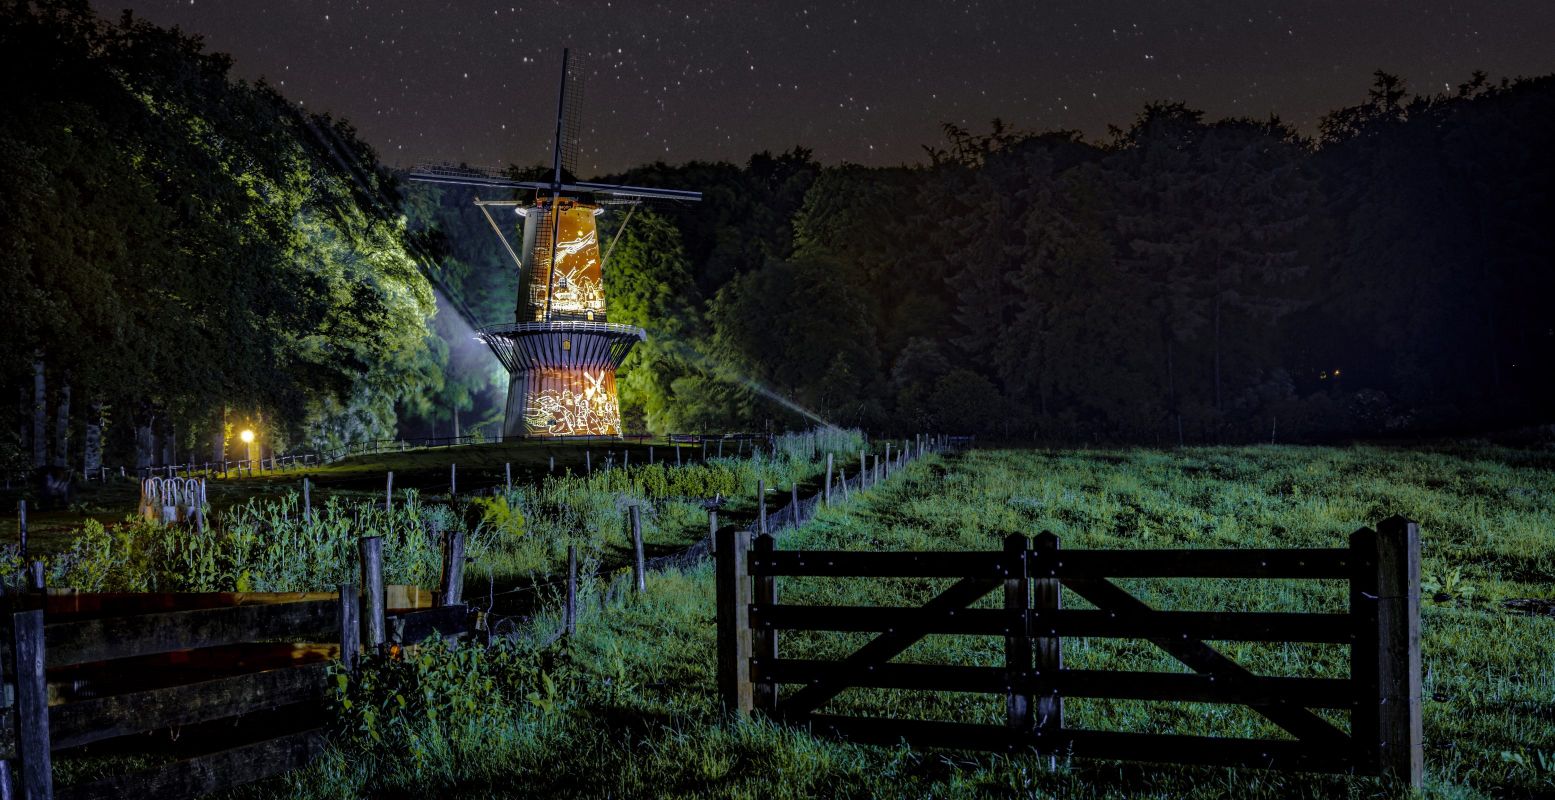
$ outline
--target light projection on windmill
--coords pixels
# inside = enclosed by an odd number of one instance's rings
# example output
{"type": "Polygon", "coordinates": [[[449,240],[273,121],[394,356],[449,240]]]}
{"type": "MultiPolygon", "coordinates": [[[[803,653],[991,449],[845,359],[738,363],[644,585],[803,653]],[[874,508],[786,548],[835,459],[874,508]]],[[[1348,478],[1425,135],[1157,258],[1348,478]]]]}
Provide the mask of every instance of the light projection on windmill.
{"type": "Polygon", "coordinates": [[[482,211],[520,275],[513,323],[483,326],[477,334],[510,372],[502,438],[620,436],[623,418],[617,401],[616,372],[634,345],[647,337],[641,327],[609,322],[602,274],[611,249],[601,254],[596,217],[607,208],[629,210],[644,202],[700,201],[700,192],[575,181],[567,179],[576,157],[578,122],[576,108],[568,104],[580,72],[569,68],[568,54],[563,50],[561,88],[556,120],[550,181],[519,181],[501,171],[449,165],[417,167],[409,176],[415,181],[476,187],[502,192],[503,198],[476,198],[475,205],[482,211]],[[488,209],[493,206],[512,208],[522,220],[518,249],[488,209]]]}

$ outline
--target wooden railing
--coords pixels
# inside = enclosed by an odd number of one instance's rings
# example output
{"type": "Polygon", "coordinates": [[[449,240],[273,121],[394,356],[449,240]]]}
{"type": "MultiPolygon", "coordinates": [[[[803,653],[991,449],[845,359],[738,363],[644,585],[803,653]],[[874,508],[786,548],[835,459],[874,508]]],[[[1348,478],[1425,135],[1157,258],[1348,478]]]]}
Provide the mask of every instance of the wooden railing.
{"type": "Polygon", "coordinates": [[[1061,551],[1057,537],[1044,532],[1034,543],[1012,534],[1001,552],[904,552],[776,551],[771,536],[758,536],[752,549],[747,531],[721,529],[716,554],[719,693],[726,707],[740,713],[754,712],[860,741],[1087,757],[1386,775],[1418,788],[1423,778],[1419,633],[1419,534],[1416,524],[1396,517],[1352,534],[1348,549],[1061,551]],[[1157,611],[1112,582],[1112,578],[1237,578],[1348,581],[1347,613],[1157,611]],[[1248,739],[1077,729],[1064,725],[1063,704],[1068,697],[1244,704],[1290,735],[1290,739],[1248,739]],[[845,690],[853,687],[1003,694],[1007,721],[1002,725],[839,716],[816,712],[845,690]],[[921,607],[789,606],[778,601],[778,579],[787,576],[959,579],[921,607]],[[1334,643],[1349,646],[1349,677],[1317,678],[1256,675],[1205,642],[1217,640],[1334,643]],[[1061,642],[1070,637],[1145,639],[1194,671],[1190,674],[1064,668],[1061,642]],[[1003,637],[1004,666],[895,663],[891,660],[931,633],[1003,637]],[[874,638],[844,659],[827,660],[780,658],[779,633],[786,630],[875,632],[874,638]],[[1314,712],[1313,708],[1349,710],[1347,732],[1314,712]],[[1061,587],[1093,605],[1095,609],[1063,609],[1061,587]],[[969,606],[1000,588],[1003,601],[997,609],[969,606]]]}
{"type": "MultiPolygon", "coordinates": [[[[447,636],[467,633],[468,613],[458,590],[463,563],[445,564],[445,585],[436,593],[383,585],[379,539],[362,539],[363,593],[350,583],[337,592],[286,593],[96,594],[58,590],[13,596],[15,602],[33,607],[11,613],[4,649],[15,656],[5,666],[6,683],[14,688],[14,704],[0,713],[0,798],[169,798],[201,795],[302,767],[321,750],[330,669],[352,670],[360,650],[420,643],[435,633],[447,636]],[[247,741],[154,768],[56,789],[53,784],[52,753],[146,732],[274,713],[282,715],[247,741]],[[16,785],[11,782],[11,761],[16,762],[16,785]]],[[[463,561],[457,535],[451,549],[463,561]]]]}

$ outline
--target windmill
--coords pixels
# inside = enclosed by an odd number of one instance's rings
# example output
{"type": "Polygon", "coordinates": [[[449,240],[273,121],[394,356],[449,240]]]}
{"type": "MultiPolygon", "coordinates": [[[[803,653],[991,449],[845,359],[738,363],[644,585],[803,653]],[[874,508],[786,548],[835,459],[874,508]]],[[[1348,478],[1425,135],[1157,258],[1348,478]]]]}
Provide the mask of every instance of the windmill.
{"type": "Polygon", "coordinates": [[[573,170],[578,140],[577,79],[564,49],[557,102],[551,181],[519,181],[498,170],[448,165],[423,166],[411,171],[410,180],[499,190],[512,199],[479,199],[475,201],[520,272],[514,323],[482,327],[476,335],[488,345],[510,374],[502,438],[601,436],[620,436],[621,422],[614,374],[633,346],[647,337],[640,327],[609,322],[601,271],[637,205],[647,202],[684,202],[701,200],[700,192],[564,180],[573,170]],[[601,259],[596,218],[608,209],[625,207],[628,215],[601,259]],[[515,250],[490,209],[512,208],[520,219],[521,247],[515,250]]]}

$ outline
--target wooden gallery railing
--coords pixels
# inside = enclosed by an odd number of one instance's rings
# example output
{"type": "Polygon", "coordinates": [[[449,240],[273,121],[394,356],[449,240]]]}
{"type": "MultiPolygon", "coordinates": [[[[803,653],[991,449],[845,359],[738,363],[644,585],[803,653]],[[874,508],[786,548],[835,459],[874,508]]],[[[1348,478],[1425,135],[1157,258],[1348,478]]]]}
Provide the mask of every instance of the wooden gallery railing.
{"type": "Polygon", "coordinates": [[[0,798],[167,798],[199,796],[305,766],[322,748],[331,665],[350,671],[361,649],[422,642],[436,632],[446,636],[467,632],[468,613],[456,589],[444,588],[435,608],[431,593],[382,583],[380,539],[362,539],[364,593],[347,584],[339,592],[90,594],[61,590],[8,597],[26,609],[8,615],[2,645],[6,694],[15,699],[0,709],[0,798]],[[125,738],[159,729],[194,745],[195,755],[143,771],[121,773],[64,787],[54,786],[52,763],[54,752],[103,743],[114,754],[135,743],[125,738]]]}
{"type": "Polygon", "coordinates": [[[1416,524],[1396,517],[1351,535],[1349,548],[1269,550],[1060,550],[1056,535],[1009,536],[1002,552],[904,552],[776,551],[770,536],[757,537],[752,550],[746,530],[720,529],[716,557],[718,689],[726,708],[743,713],[758,711],[787,722],[859,741],[1037,753],[1081,757],[1385,775],[1418,788],[1423,778],[1419,628],[1419,534],[1416,524]],[[1340,579],[1349,582],[1348,613],[1157,611],[1113,582],[1114,578],[1340,579]],[[1288,739],[1248,739],[1075,729],[1065,725],[1063,707],[1067,697],[1238,704],[1247,706],[1290,735],[1288,739]],[[852,687],[1004,694],[1008,719],[1004,725],[835,716],[816,711],[852,687]],[[852,607],[779,604],[778,579],[785,576],[959,579],[920,607],[852,607]],[[1254,674],[1205,642],[1217,640],[1347,644],[1352,662],[1348,678],[1273,677],[1254,674]],[[1145,639],[1191,669],[1193,674],[1064,668],[1061,643],[1067,637],[1145,639]],[[897,664],[892,659],[933,633],[1003,637],[1004,666],[897,664]],[[778,633],[783,630],[871,632],[874,638],[839,661],[780,657],[778,633]],[[1309,709],[1348,710],[1348,732],[1309,709]],[[1096,608],[1062,609],[1060,586],[1096,608]],[[973,603],[1002,588],[1002,608],[972,608],[973,603]]]}

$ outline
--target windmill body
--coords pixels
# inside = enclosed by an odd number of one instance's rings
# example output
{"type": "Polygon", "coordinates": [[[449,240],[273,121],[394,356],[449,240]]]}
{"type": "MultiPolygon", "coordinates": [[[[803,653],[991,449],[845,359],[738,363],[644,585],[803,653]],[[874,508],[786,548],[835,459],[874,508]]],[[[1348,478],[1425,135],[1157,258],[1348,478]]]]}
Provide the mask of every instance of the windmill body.
{"type": "Polygon", "coordinates": [[[480,328],[478,334],[508,370],[510,376],[502,438],[620,436],[622,428],[614,374],[635,344],[647,338],[640,327],[609,322],[603,279],[604,258],[601,254],[597,218],[608,210],[646,202],[699,201],[698,192],[563,181],[568,145],[576,146],[576,122],[568,123],[569,70],[564,50],[562,87],[558,107],[552,182],[515,181],[496,171],[447,166],[418,168],[409,176],[415,181],[476,186],[529,196],[525,199],[481,199],[476,201],[521,271],[514,322],[480,328]],[[521,247],[514,251],[490,207],[516,211],[521,247]]]}

